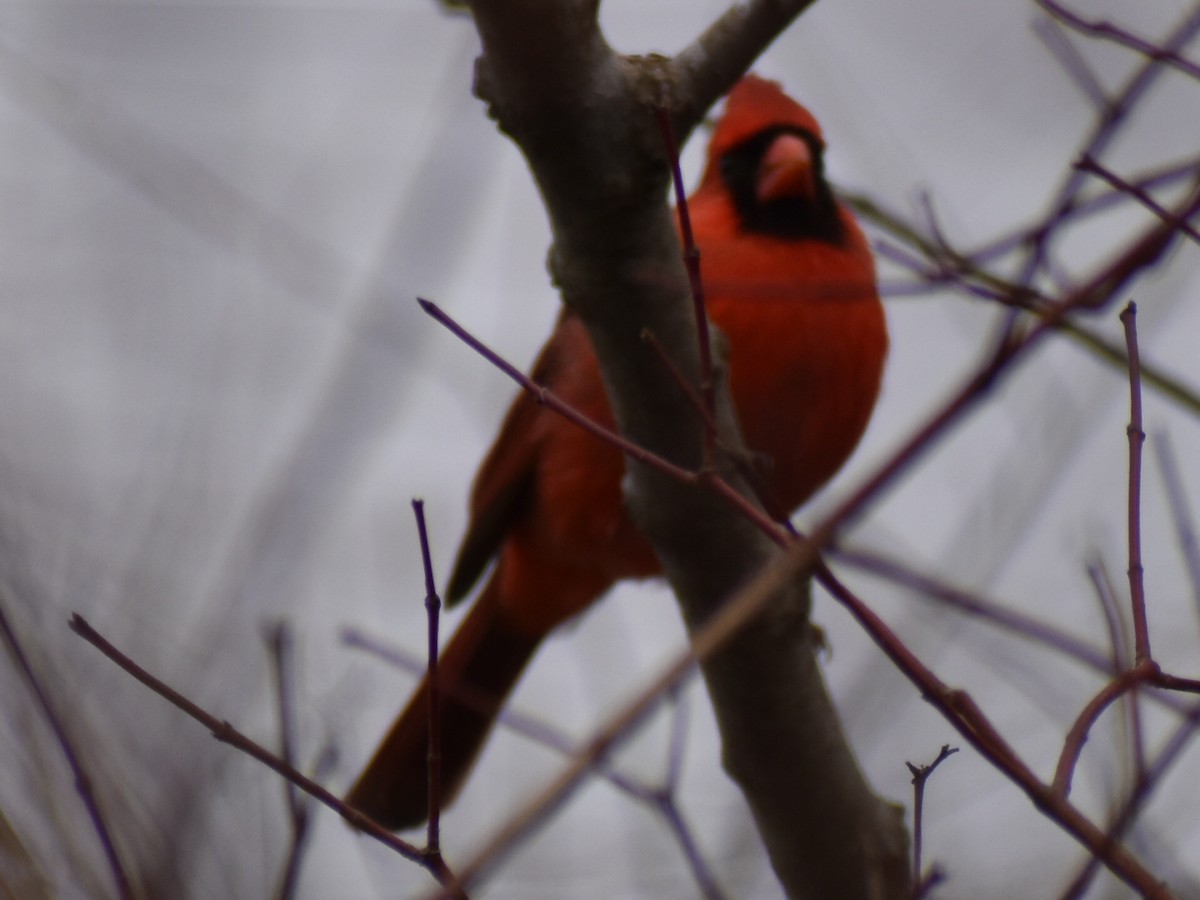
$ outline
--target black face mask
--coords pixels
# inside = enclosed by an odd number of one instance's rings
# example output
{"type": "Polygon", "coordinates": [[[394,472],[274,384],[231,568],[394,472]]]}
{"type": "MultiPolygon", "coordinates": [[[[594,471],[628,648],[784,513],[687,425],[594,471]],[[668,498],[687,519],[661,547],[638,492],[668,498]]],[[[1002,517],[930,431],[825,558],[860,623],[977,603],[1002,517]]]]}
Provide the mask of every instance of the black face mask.
{"type": "Polygon", "coordinates": [[[823,145],[811,132],[792,126],[777,126],[765,130],[730,149],[720,158],[719,171],[730,192],[743,229],[748,232],[793,239],[812,239],[834,244],[840,244],[845,234],[836,201],[824,176],[823,145]],[[815,191],[815,197],[785,197],[761,203],[757,196],[759,172],[763,159],[774,140],[784,134],[792,134],[805,141],[811,153],[815,191]]]}

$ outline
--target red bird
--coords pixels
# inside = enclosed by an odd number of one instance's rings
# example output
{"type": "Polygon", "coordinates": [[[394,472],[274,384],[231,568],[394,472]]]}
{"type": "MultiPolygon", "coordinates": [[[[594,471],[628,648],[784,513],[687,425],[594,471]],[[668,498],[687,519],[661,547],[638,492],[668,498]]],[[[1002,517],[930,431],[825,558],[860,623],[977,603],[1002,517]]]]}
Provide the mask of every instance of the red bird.
{"type": "MultiPolygon", "coordinates": [[[[837,202],[823,174],[824,139],[815,118],[773,83],[748,75],[732,91],[709,146],[706,170],[689,207],[701,261],[708,316],[727,336],[732,394],[747,446],[766,459],[761,493],[769,510],[795,510],[834,474],[852,452],[864,430],[878,394],[887,346],[886,326],[867,242],[848,210],[837,202]]],[[[626,513],[621,493],[624,459],[618,450],[540,406],[528,392],[518,395],[476,477],[470,503],[470,522],[446,593],[449,604],[461,601],[493,558],[496,566],[470,612],[439,658],[443,798],[449,802],[461,788],[508,694],[544,638],[559,624],[585,610],[619,580],[656,575],[660,564],[626,513]]],[[[427,818],[428,691],[423,681],[347,797],[349,803],[391,830],[415,827],[427,818]]],[[[532,377],[575,408],[611,429],[614,424],[593,348],[579,318],[564,312],[535,365],[532,377]]]]}

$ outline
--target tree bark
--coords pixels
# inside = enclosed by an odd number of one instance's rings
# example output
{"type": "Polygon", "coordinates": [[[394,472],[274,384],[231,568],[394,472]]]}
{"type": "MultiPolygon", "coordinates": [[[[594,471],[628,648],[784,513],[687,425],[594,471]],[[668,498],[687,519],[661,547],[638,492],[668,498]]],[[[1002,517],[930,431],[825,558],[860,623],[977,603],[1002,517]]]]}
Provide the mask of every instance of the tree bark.
{"type": "MultiPolygon", "coordinates": [[[[738,3],[675,59],[622,57],[608,45],[597,23],[597,0],[476,0],[471,6],[484,49],[476,68],[476,91],[500,126],[524,151],[553,226],[550,269],[566,304],[582,318],[595,345],[617,422],[625,436],[679,465],[699,470],[703,459],[703,429],[695,410],[642,337],[648,329],[686,380],[699,389],[700,365],[692,301],[667,196],[670,171],[652,110],[667,108],[681,142],[767,45],[811,1],[738,3]]],[[[846,742],[818,668],[810,629],[808,581],[790,578],[758,617],[700,663],[720,726],[725,766],[747,798],[777,874],[790,898],[877,898],[908,895],[907,841],[900,810],[871,793],[846,742]]],[[[707,488],[680,482],[631,460],[625,487],[630,512],[656,549],[692,633],[780,552],[773,542],[707,488]]],[[[717,420],[724,444],[740,447],[726,379],[717,367],[717,420]]],[[[747,496],[752,494],[728,466],[720,473],[747,496]]]]}

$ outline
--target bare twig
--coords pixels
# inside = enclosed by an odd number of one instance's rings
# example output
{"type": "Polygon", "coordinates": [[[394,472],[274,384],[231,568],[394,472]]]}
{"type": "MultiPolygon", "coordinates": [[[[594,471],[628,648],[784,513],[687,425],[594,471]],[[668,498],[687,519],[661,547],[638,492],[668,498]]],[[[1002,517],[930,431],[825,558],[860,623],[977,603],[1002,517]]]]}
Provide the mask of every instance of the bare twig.
{"type": "Polygon", "coordinates": [[[1075,164],[1079,170],[1095,174],[1116,189],[1134,198],[1161,219],[1168,222],[1177,228],[1179,232],[1185,234],[1194,241],[1200,242],[1200,231],[1185,220],[1173,220],[1170,212],[1164,207],[1144,188],[1122,178],[1090,156],[1085,155],[1075,164]]]}
{"type": "MultiPolygon", "coordinates": [[[[1130,77],[1099,114],[1091,132],[1078,155],[1100,158],[1115,138],[1129,115],[1166,69],[1162,59],[1181,50],[1200,30],[1200,8],[1196,8],[1182,20],[1160,46],[1161,53],[1145,61],[1130,77]]],[[[1048,251],[1047,242],[1076,202],[1084,180],[1083,173],[1073,170],[1068,172],[1041,225],[1031,236],[1027,258],[1017,282],[1024,286],[1031,286],[1039,268],[1045,265],[1048,251]]]]}
{"type": "MultiPolygon", "coordinates": [[[[965,254],[976,266],[982,266],[994,261],[1030,243],[1038,231],[1045,225],[1040,220],[1035,226],[1025,225],[990,239],[983,245],[965,254]]],[[[1199,163],[1194,156],[1184,160],[1158,166],[1140,174],[1131,180],[1130,184],[1145,192],[1155,189],[1167,188],[1182,180],[1194,178],[1199,163]]],[[[1087,196],[1081,193],[1072,200],[1060,221],[1060,225],[1110,210],[1115,206],[1132,198],[1130,194],[1115,188],[1110,187],[1087,196]]]]}
{"type": "MultiPolygon", "coordinates": [[[[286,622],[281,620],[263,627],[263,638],[270,654],[272,675],[274,683],[279,730],[280,758],[289,765],[296,765],[293,707],[291,693],[291,674],[293,640],[291,631],[286,622]]],[[[295,817],[301,812],[302,802],[293,783],[285,781],[285,799],[290,813],[295,817]]]]}
{"type": "Polygon", "coordinates": [[[1060,654],[1068,656],[1106,675],[1118,671],[1096,646],[1078,638],[1051,622],[1027,615],[1005,604],[953,586],[923,572],[919,572],[901,560],[878,553],[850,548],[842,544],[827,550],[828,558],[908,588],[924,599],[934,600],[959,612],[982,620],[1000,629],[1018,635],[1060,654]]]}
{"type": "Polygon", "coordinates": [[[788,534],[757,505],[742,495],[714,470],[704,469],[694,472],[681,467],[629,440],[620,434],[599,424],[559,398],[549,389],[537,383],[474,336],[433,302],[422,298],[416,300],[424,311],[535,397],[538,402],[602,440],[614,446],[628,457],[644,464],[684,484],[700,484],[713,491],[775,543],[783,547],[788,541],[788,534]]]}
{"type": "Polygon", "coordinates": [[[452,874],[440,859],[431,859],[418,848],[390,833],[353,808],[343,803],[341,799],[233,727],[230,723],[220,720],[148,672],[105,639],[80,614],[74,614],[69,623],[72,630],[137,680],[192,718],[204,725],[218,741],[228,744],[255,759],[291,782],[339,815],[355,828],[367,834],[404,857],[427,868],[440,883],[453,886],[455,882],[452,874]]]}
{"type": "Polygon", "coordinates": [[[958,748],[953,748],[948,744],[943,744],[936,758],[930,764],[917,766],[909,762],[905,762],[912,776],[914,790],[913,823],[913,853],[914,893],[919,894],[923,880],[922,875],[923,806],[926,783],[937,767],[951,755],[958,752],[958,748]]]}
{"type": "MultiPolygon", "coordinates": [[[[1123,806],[1111,820],[1105,831],[1112,841],[1121,840],[1135,821],[1156,787],[1162,783],[1167,772],[1182,756],[1184,750],[1191,744],[1200,725],[1200,704],[1194,704],[1156,757],[1138,777],[1123,806]]],[[[1063,900],[1075,900],[1083,895],[1100,866],[1100,860],[1092,855],[1085,863],[1076,877],[1062,895],[1063,900]]]]}
{"type": "Polygon", "coordinates": [[[1142,411],[1136,323],[1136,304],[1130,302],[1121,313],[1120,318],[1125,330],[1129,361],[1130,399],[1130,422],[1127,429],[1129,445],[1128,516],[1128,574],[1130,585],[1135,646],[1135,665],[1152,659],[1148,632],[1141,546],[1141,463],[1145,434],[1142,425],[1142,411]]]}
{"type": "Polygon", "coordinates": [[[876,644],[919,689],[923,695],[985,759],[1017,785],[1040,810],[1081,843],[1116,875],[1147,897],[1163,900],[1172,896],[1169,890],[1126,849],[1115,842],[1050,786],[1043,784],[1002,737],[967,693],[949,687],[919,660],[873,611],[827,570],[820,570],[817,576],[828,591],[850,612],[876,644]]]}
{"type": "Polygon", "coordinates": [[[75,789],[80,798],[99,841],[118,895],[123,900],[133,900],[134,894],[111,827],[94,790],[88,769],[50,695],[24,650],[22,643],[9,620],[4,599],[0,595],[0,632],[20,674],[28,685],[72,773],[75,789]]]}
{"type": "Polygon", "coordinates": [[[1144,662],[1125,672],[1104,686],[1101,690],[1085,707],[1073,724],[1066,737],[1051,786],[1053,791],[1064,798],[1069,796],[1073,774],[1079,757],[1093,725],[1108,707],[1127,692],[1135,690],[1140,684],[1153,678],[1154,663],[1144,662]]]}
{"type": "Polygon", "coordinates": [[[716,412],[716,400],[712,353],[703,284],[701,278],[701,253],[695,242],[679,158],[679,153],[669,111],[660,107],[655,112],[671,171],[684,260],[687,271],[696,323],[698,349],[700,360],[700,390],[705,420],[704,468],[713,468],[717,431],[715,426],[716,412]]]}
{"type": "MultiPolygon", "coordinates": [[[[277,712],[279,723],[280,758],[289,766],[296,767],[293,707],[291,691],[292,677],[292,633],[285,622],[279,621],[264,627],[263,636],[269,650],[272,663],[271,669],[275,685],[277,712]]],[[[283,870],[275,894],[276,900],[288,900],[295,896],[304,853],[310,831],[310,805],[291,781],[284,780],[285,800],[291,826],[291,839],[283,870]]]]}
{"type": "Polygon", "coordinates": [[[1034,31],[1050,51],[1073,82],[1088,99],[1096,109],[1101,109],[1109,102],[1102,85],[1077,48],[1067,37],[1059,24],[1048,18],[1039,18],[1034,23],[1034,31]]]}
{"type": "Polygon", "coordinates": [[[1110,664],[1106,674],[1115,675],[1127,670],[1133,663],[1131,651],[1132,643],[1128,634],[1128,628],[1117,599],[1115,589],[1103,558],[1098,556],[1086,565],[1086,570],[1092,585],[1108,635],[1109,645],[1110,664]]]}
{"type": "MultiPolygon", "coordinates": [[[[676,691],[669,696],[675,710],[672,720],[665,775],[661,786],[645,783],[629,776],[602,760],[594,770],[596,776],[661,817],[680,845],[698,886],[705,897],[719,898],[722,894],[714,876],[699,851],[688,827],[673,798],[678,785],[686,728],[686,705],[676,691]]],[[[555,752],[565,759],[573,759],[580,751],[578,741],[551,723],[507,706],[498,713],[497,720],[500,725],[555,752]]],[[[346,644],[364,650],[396,667],[415,675],[425,670],[427,664],[418,657],[354,629],[346,629],[341,636],[346,644]]],[[[454,693],[455,699],[470,704],[475,700],[482,709],[490,699],[460,688],[454,693]]]]}
{"type": "MultiPolygon", "coordinates": [[[[472,884],[509,852],[570,796],[589,771],[604,764],[613,748],[656,709],[664,696],[680,683],[693,669],[696,660],[689,655],[677,660],[660,676],[639,693],[637,698],[603,726],[574,756],[564,771],[541,793],[517,814],[508,818],[484,849],[474,856],[458,873],[463,884],[472,884]]],[[[437,897],[446,897],[445,892],[440,892],[437,897]]]]}
{"type": "Polygon", "coordinates": [[[1200,621],[1200,552],[1188,499],[1169,436],[1166,432],[1157,434],[1153,443],[1156,453],[1167,499],[1173,519],[1177,541],[1191,585],[1193,598],[1200,621]]]}
{"type": "Polygon", "coordinates": [[[441,694],[439,679],[439,628],[441,601],[436,586],[426,525],[423,500],[415,499],[411,502],[417,526],[425,581],[425,603],[427,618],[427,667],[429,736],[428,741],[428,812],[426,853],[440,858],[440,826],[442,775],[441,694]]]}
{"type": "Polygon", "coordinates": [[[1128,30],[1115,25],[1105,20],[1089,20],[1070,10],[1055,0],[1036,0],[1039,4],[1051,14],[1081,33],[1115,42],[1144,54],[1151,60],[1164,62],[1195,78],[1200,78],[1200,66],[1184,57],[1176,50],[1172,50],[1139,37],[1128,30]]]}
{"type": "Polygon", "coordinates": [[[661,788],[652,791],[649,799],[653,807],[664,820],[679,844],[682,853],[689,865],[701,894],[708,900],[721,900],[725,896],[702,854],[677,802],[676,795],[680,782],[687,730],[688,706],[681,689],[675,689],[669,696],[671,710],[670,735],[667,750],[666,770],[661,788]]]}
{"type": "Polygon", "coordinates": [[[686,483],[692,482],[698,477],[695,473],[678,466],[630,441],[611,429],[603,427],[558,398],[551,390],[535,382],[513,365],[476,338],[433,302],[419,297],[417,301],[422,310],[448,329],[457,337],[533,395],[538,402],[605,441],[618,447],[628,456],[686,483]]]}
{"type": "MultiPolygon", "coordinates": [[[[1087,573],[1092,583],[1109,633],[1110,649],[1112,663],[1111,672],[1114,676],[1133,667],[1132,642],[1129,636],[1125,618],[1122,614],[1108,570],[1102,558],[1098,558],[1087,565],[1087,573]]],[[[1145,745],[1141,711],[1142,692],[1132,690],[1125,695],[1129,734],[1133,757],[1135,775],[1139,775],[1145,770],[1145,745]]],[[[1167,703],[1178,709],[1173,695],[1162,692],[1149,692],[1150,697],[1167,703]]]]}
{"type": "Polygon", "coordinates": [[[945,880],[945,874],[937,865],[931,867],[925,875],[917,881],[910,896],[912,900],[922,900],[930,894],[934,888],[945,880]]]}
{"type": "MultiPolygon", "coordinates": [[[[960,251],[926,236],[895,213],[862,195],[843,195],[843,199],[864,219],[871,222],[924,255],[925,260],[887,241],[876,242],[877,253],[912,272],[920,280],[909,283],[881,285],[881,293],[890,296],[905,296],[953,286],[972,296],[992,302],[1009,305],[1043,316],[1050,307],[1050,298],[982,268],[985,264],[1031,240],[1035,229],[1023,229],[975,251],[960,251]]],[[[1058,319],[1055,327],[1105,361],[1127,372],[1128,361],[1124,348],[1083,323],[1072,319],[1058,319]]],[[[1143,382],[1192,413],[1200,416],[1200,392],[1146,360],[1141,361],[1143,382]]],[[[1131,183],[1139,190],[1172,183],[1186,176],[1195,178],[1200,162],[1193,159],[1144,176],[1131,183]]],[[[1104,211],[1115,201],[1129,196],[1115,189],[1087,200],[1077,200],[1063,218],[1104,211]]]]}
{"type": "Polygon", "coordinates": [[[712,411],[706,407],[706,400],[696,392],[667,354],[662,344],[652,332],[645,328],[642,333],[642,339],[662,361],[664,369],[702,419],[708,440],[719,442],[716,422],[712,411]]]}

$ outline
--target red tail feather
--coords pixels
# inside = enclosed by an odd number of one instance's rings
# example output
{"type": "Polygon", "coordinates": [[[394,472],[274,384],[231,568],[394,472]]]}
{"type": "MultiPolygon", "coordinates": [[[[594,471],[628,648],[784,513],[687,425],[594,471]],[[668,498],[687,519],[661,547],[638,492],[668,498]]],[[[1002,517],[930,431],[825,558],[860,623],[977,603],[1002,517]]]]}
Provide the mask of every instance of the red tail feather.
{"type": "MultiPolygon", "coordinates": [[[[542,639],[511,632],[497,616],[495,580],[487,585],[439,659],[439,684],[441,695],[441,795],[444,805],[452,801],[462,786],[504,703],[542,639]]],[[[374,756],[346,798],[347,802],[391,831],[418,827],[428,817],[429,685],[424,679],[378,748],[374,756]]]]}

